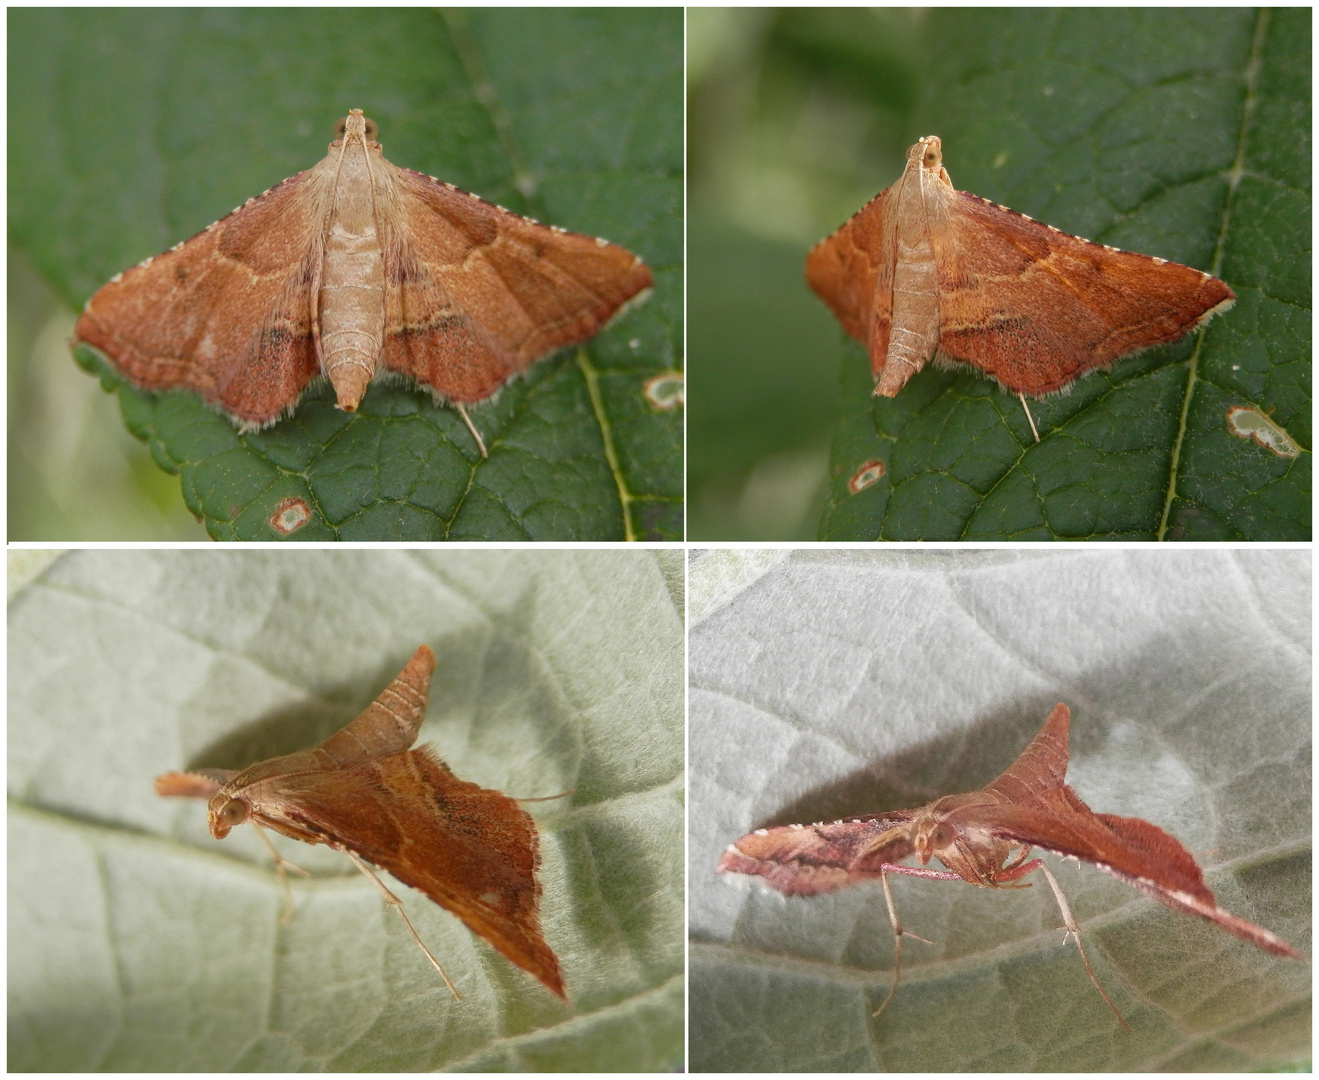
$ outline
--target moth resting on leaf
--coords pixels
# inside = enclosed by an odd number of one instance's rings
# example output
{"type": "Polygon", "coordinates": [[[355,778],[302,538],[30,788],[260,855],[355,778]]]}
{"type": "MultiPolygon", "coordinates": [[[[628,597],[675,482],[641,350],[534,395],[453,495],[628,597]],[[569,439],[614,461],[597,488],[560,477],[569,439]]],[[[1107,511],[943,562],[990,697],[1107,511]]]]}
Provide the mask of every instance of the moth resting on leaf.
{"type": "Polygon", "coordinates": [[[831,823],[761,829],[739,839],[722,856],[718,871],[760,875],[774,888],[788,895],[812,895],[880,878],[896,938],[894,984],[876,1015],[894,998],[900,977],[902,937],[915,936],[903,930],[894,907],[886,875],[896,873],[994,888],[1023,888],[1022,877],[1039,869],[1057,897],[1068,934],[1074,937],[1090,978],[1125,1029],[1125,1024],[1096,978],[1081,945],[1080,932],[1056,880],[1040,858],[1028,860],[1032,847],[1088,862],[1112,876],[1143,891],[1173,909],[1206,918],[1231,933],[1275,955],[1305,961],[1304,955],[1266,930],[1219,907],[1193,857],[1178,840],[1146,820],[1094,813],[1066,783],[1070,711],[1060,702],[1046,720],[1044,727],[1008,770],[977,792],[945,796],[921,808],[864,815],[831,823]],[[932,857],[940,860],[948,871],[926,869],[932,857]],[[913,855],[921,864],[920,868],[897,865],[913,855]]]}
{"type": "Polygon", "coordinates": [[[397,677],[359,717],[313,749],[262,761],[240,772],[208,769],[159,775],[154,786],[159,795],[208,798],[210,832],[220,840],[235,826],[250,820],[275,859],[282,880],[285,863],[261,831],[265,827],[294,839],[343,851],[379,889],[457,998],[458,992],[411,925],[398,900],[366,864],[379,866],[457,916],[477,935],[566,1001],[558,959],[545,940],[539,918],[538,835],[531,817],[510,796],[458,779],[429,747],[409,750],[424,719],[435,658],[429,647],[422,644],[397,677]]]}
{"type": "Polygon", "coordinates": [[[1177,340],[1235,303],[1233,290],[1211,275],[1164,259],[1128,252],[1075,237],[980,197],[954,189],[942,162],[940,138],[928,135],[909,148],[904,175],[809,253],[805,267],[808,284],[834,313],[848,335],[867,347],[877,384],[873,393],[892,398],[932,357],[938,365],[972,365],[1018,396],[1040,397],[1064,390],[1078,377],[1131,353],[1177,340]]]}
{"type": "Polygon", "coordinates": [[[463,407],[487,399],[537,358],[595,335],[624,304],[653,285],[650,272],[641,259],[615,244],[524,218],[425,174],[397,167],[384,158],[374,123],[353,108],[321,162],[266,191],[191,238],[115,277],[89,300],[76,326],[75,337],[103,352],[134,385],[149,390],[190,389],[230,417],[244,431],[262,428],[291,413],[310,380],[323,373],[333,384],[339,409],[353,413],[375,374],[387,371],[413,379],[459,411],[484,457],[486,445],[463,407]]]}

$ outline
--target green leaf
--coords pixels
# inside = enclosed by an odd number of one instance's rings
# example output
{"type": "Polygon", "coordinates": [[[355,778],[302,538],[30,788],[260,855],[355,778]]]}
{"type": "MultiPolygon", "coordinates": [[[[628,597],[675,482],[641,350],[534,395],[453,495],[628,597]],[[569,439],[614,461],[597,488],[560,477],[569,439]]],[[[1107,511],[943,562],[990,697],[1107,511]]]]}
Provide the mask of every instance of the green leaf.
{"type": "Polygon", "coordinates": [[[1131,552],[1111,556],[1013,553],[710,552],[697,556],[690,571],[689,716],[692,806],[689,817],[690,1059],[691,1071],[1224,1071],[1303,1063],[1310,1050],[1311,973],[1307,965],[1274,957],[1204,921],[1181,915],[1093,868],[1044,855],[1068,899],[1098,978],[1132,1029],[1124,1033],[1086,976],[1047,884],[1004,890],[894,876],[891,886],[903,928],[933,942],[905,941],[901,986],[884,1014],[872,1017],[893,984],[893,936],[878,883],[811,897],[785,897],[753,878],[715,873],[722,850],[751,829],[910,807],[983,786],[1016,759],[1059,700],[1073,708],[1069,782],[1095,811],[1144,818],[1170,831],[1197,856],[1220,903],[1309,953],[1311,917],[1311,571],[1308,551],[1201,552],[1194,560],[1131,552]]]}
{"type": "Polygon", "coordinates": [[[682,570],[678,553],[303,552],[69,553],[20,591],[9,608],[9,1065],[22,1071],[193,1071],[660,1070],[680,1067],[683,1047],[683,624],[672,583],[682,570]],[[420,642],[430,643],[439,660],[419,744],[432,744],[460,777],[522,797],[573,794],[529,807],[540,824],[544,931],[562,964],[571,1004],[566,1006],[433,903],[386,877],[421,935],[464,995],[456,1002],[372,885],[338,852],[275,838],[285,855],[313,876],[292,879],[296,914],[282,925],[283,896],[269,860],[249,828],[213,841],[202,801],[156,797],[153,776],[185,767],[231,767],[312,745],[351,719],[385,686],[420,642]]]}
{"type": "Polygon", "coordinates": [[[126,421],[164,470],[180,473],[185,503],[216,539],[281,539],[271,519],[285,499],[300,499],[311,513],[290,539],[395,540],[472,539],[670,539],[682,536],[682,416],[646,401],[646,381],[682,365],[682,15],[681,10],[343,11],[26,11],[11,20],[11,74],[34,91],[15,104],[11,122],[29,132],[21,154],[11,154],[10,237],[75,307],[112,274],[193,234],[241,203],[318,160],[347,107],[362,107],[379,125],[388,157],[540,220],[612,239],[645,257],[657,280],[652,298],[587,343],[542,362],[471,413],[492,453],[483,461],[456,413],[411,388],[374,384],[354,417],[336,415],[324,389],[307,395],[294,417],[256,435],[241,436],[191,394],[134,392],[86,348],[77,357],[119,394],[126,421]]]}
{"type": "Polygon", "coordinates": [[[846,346],[829,500],[819,526],[821,539],[1060,539],[1307,540],[1311,537],[1310,19],[1305,11],[1192,10],[1092,10],[1051,12],[940,11],[929,20],[920,130],[939,133],[953,184],[1077,235],[1215,272],[1237,292],[1237,306],[1188,340],[1117,362],[1112,371],[1078,379],[1070,393],[1030,404],[1043,441],[1036,445],[1019,403],[980,375],[926,369],[892,401],[870,398],[869,362],[860,346],[846,346]],[[1300,446],[1299,456],[1282,456],[1229,430],[1228,411],[1237,406],[1268,416],[1300,446]],[[885,463],[883,480],[854,494],[848,483],[872,460],[885,463]]]}

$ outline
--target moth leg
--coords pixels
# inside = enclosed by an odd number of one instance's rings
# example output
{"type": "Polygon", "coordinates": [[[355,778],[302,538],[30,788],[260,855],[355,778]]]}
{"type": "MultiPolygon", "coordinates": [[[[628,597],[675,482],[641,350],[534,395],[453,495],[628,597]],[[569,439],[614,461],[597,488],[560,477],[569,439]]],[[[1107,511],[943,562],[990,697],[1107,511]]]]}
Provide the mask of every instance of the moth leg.
{"type": "Polygon", "coordinates": [[[520,798],[522,797],[514,797],[516,802],[532,802],[549,801],[570,796],[575,794],[575,789],[570,789],[564,792],[549,796],[520,798]]]}
{"type": "Polygon", "coordinates": [[[291,920],[294,912],[294,902],[286,871],[286,867],[304,876],[310,876],[309,872],[284,858],[266,834],[264,829],[253,819],[252,824],[271,857],[285,896],[285,909],[280,922],[286,926],[291,920]]]}
{"type": "Polygon", "coordinates": [[[1008,863],[1002,868],[1002,872],[1018,872],[1013,874],[1013,876],[1020,876],[1024,871],[1018,871],[1018,868],[1021,867],[1029,855],[1031,850],[1030,846],[1023,846],[1012,861],[1008,863]]]}
{"type": "MultiPolygon", "coordinates": [[[[902,937],[909,936],[929,944],[934,944],[929,940],[904,930],[897,915],[888,879],[887,866],[881,869],[881,882],[894,934],[895,948],[895,969],[891,989],[879,1008],[872,1013],[872,1018],[881,1014],[895,995],[900,981],[901,967],[902,937]]],[[[905,869],[894,867],[899,871],[905,869]]]]}
{"type": "Polygon", "coordinates": [[[1034,421],[1023,394],[1019,392],[1018,397],[1025,412],[1035,439],[1036,444],[1041,441],[1034,421]]]}
{"type": "Polygon", "coordinates": [[[488,456],[485,444],[480,434],[462,404],[456,401],[450,402],[457,411],[468,428],[478,446],[482,458],[487,458],[488,456]]]}
{"type": "Polygon", "coordinates": [[[1037,869],[1043,869],[1043,862],[1037,858],[1026,864],[1025,860],[1031,849],[1027,847],[1023,847],[1014,860],[995,872],[992,879],[993,887],[1008,888],[1019,888],[1030,887],[1031,883],[1020,881],[1021,878],[1037,869]]]}
{"type": "Polygon", "coordinates": [[[461,1000],[461,996],[447,974],[417,933],[406,914],[401,900],[388,889],[368,864],[347,848],[340,848],[374,884],[388,905],[396,911],[412,936],[425,955],[436,969],[457,1000],[461,1000]]]}
{"type": "Polygon", "coordinates": [[[1100,984],[1092,969],[1084,950],[1081,940],[1079,927],[1075,921],[1062,891],[1056,880],[1045,864],[1038,859],[1034,861],[1050,885],[1060,907],[1067,933],[1073,937],[1088,975],[1103,999],[1115,1016],[1124,1031],[1131,1031],[1100,984]]]}

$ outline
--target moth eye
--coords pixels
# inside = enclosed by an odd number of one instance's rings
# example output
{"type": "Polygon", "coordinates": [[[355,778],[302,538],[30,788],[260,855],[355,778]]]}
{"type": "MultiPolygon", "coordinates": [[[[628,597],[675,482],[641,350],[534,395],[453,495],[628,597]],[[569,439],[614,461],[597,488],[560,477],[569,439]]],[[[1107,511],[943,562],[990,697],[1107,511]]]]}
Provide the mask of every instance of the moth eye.
{"type": "Polygon", "coordinates": [[[334,131],[335,139],[341,139],[344,137],[346,130],[346,118],[341,118],[336,121],[334,131]]]}
{"type": "Polygon", "coordinates": [[[948,846],[953,840],[955,833],[954,829],[946,823],[940,823],[933,831],[931,838],[933,846],[937,848],[942,848],[948,846]]]}
{"type": "Polygon", "coordinates": [[[248,818],[248,811],[246,805],[239,800],[231,799],[221,808],[219,815],[222,821],[231,826],[243,823],[248,818]]]}
{"type": "Polygon", "coordinates": [[[365,133],[368,140],[374,141],[378,134],[378,127],[376,123],[369,119],[365,119],[365,133]]]}

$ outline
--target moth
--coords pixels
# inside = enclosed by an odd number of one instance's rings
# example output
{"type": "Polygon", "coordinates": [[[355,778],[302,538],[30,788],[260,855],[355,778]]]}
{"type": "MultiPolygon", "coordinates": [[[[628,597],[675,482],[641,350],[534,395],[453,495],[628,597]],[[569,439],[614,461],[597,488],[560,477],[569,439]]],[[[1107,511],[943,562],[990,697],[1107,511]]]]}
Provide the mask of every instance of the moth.
{"type": "Polygon", "coordinates": [[[162,774],[154,781],[158,795],[207,798],[209,827],[215,839],[223,839],[234,827],[250,821],[275,859],[282,881],[285,863],[261,829],[344,852],[375,885],[454,994],[460,996],[444,970],[419,937],[399,902],[370,867],[380,867],[449,911],[514,964],[536,977],[552,992],[567,1000],[558,959],[545,940],[539,916],[538,835],[532,818],[510,796],[458,779],[429,747],[410,750],[424,719],[435,658],[430,648],[422,644],[394,680],[361,715],[313,749],[262,761],[242,771],[206,769],[162,774]]]}
{"type": "Polygon", "coordinates": [[[331,380],[339,409],[353,413],[378,372],[408,377],[459,412],[484,456],[485,444],[464,406],[484,401],[539,358],[593,336],[628,302],[652,286],[652,275],[641,259],[618,245],[524,218],[422,173],[397,167],[384,158],[375,123],[354,108],[339,126],[324,160],[282,182],[172,249],[118,275],[91,297],[76,325],[75,338],[103,352],[135,386],[154,391],[181,388],[195,391],[245,431],[266,427],[291,412],[310,381],[322,374],[331,380]]]}
{"type": "Polygon", "coordinates": [[[1070,235],[976,195],[955,190],[942,161],[940,137],[927,135],[909,149],[903,176],[808,254],[806,282],[836,315],[847,334],[869,350],[878,395],[893,397],[931,359],[941,366],[970,365],[1020,397],[1041,397],[1067,389],[1076,378],[1140,350],[1175,341],[1233,305],[1236,296],[1225,283],[1203,272],[1160,258],[1126,252],[1070,235]]]}
{"type": "Polygon", "coordinates": [[[901,928],[887,878],[891,873],[968,883],[987,888],[1017,888],[1030,885],[1020,879],[1039,869],[1058,901],[1067,933],[1076,943],[1088,976],[1125,1030],[1126,1024],[1096,978],[1081,943],[1080,932],[1057,881],[1041,859],[1028,859],[1033,848],[1088,862],[1176,910],[1210,920],[1231,933],[1275,955],[1305,961],[1304,955],[1266,930],[1219,907],[1192,855],[1177,839],[1145,820],[1093,812],[1066,783],[1070,711],[1060,702],[1039,733],[1008,770],[978,791],[946,796],[918,809],[892,811],[807,826],[797,825],[756,830],[727,847],[718,870],[760,876],[772,887],[788,895],[813,895],[879,878],[895,935],[895,971],[890,992],[874,1015],[879,1015],[896,994],[901,973],[902,938],[917,936],[901,928]],[[939,859],[948,871],[928,869],[931,857],[939,859]],[[900,860],[915,856],[921,867],[899,866],[900,860]]]}

